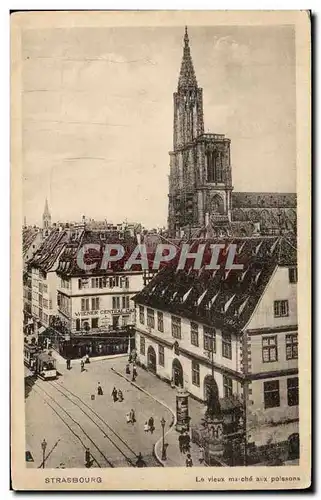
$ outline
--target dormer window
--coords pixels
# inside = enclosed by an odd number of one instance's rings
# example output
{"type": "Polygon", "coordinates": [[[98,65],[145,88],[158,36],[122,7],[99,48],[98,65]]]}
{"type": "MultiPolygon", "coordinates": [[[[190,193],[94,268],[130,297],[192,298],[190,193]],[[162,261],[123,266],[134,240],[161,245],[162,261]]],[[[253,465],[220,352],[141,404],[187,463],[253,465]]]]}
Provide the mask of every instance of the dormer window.
{"type": "Polygon", "coordinates": [[[192,286],[183,296],[182,299],[183,304],[187,299],[192,290],[192,286]]]}
{"type": "Polygon", "coordinates": [[[216,293],[210,300],[208,304],[209,308],[212,308],[218,296],[218,293],[216,293]]]}
{"type": "Polygon", "coordinates": [[[240,306],[238,311],[239,315],[241,315],[249,299],[249,297],[247,297],[240,306]]]}
{"type": "Polygon", "coordinates": [[[246,243],[246,242],[245,240],[239,248],[238,247],[238,252],[236,253],[240,254],[242,251],[246,243]]]}
{"type": "Polygon", "coordinates": [[[239,274],[239,281],[243,282],[245,278],[246,274],[247,276],[248,270],[249,269],[245,270],[242,274],[239,274]]]}
{"type": "Polygon", "coordinates": [[[261,247],[262,243],[262,241],[256,246],[255,250],[255,254],[257,255],[261,247]]]}
{"type": "Polygon", "coordinates": [[[272,255],[276,247],[278,240],[277,238],[275,241],[271,246],[270,251],[269,249],[269,254],[272,255]]]}
{"type": "Polygon", "coordinates": [[[207,290],[205,290],[200,296],[197,301],[197,306],[199,306],[204,298],[207,292],[207,290]]]}
{"type": "Polygon", "coordinates": [[[263,271],[259,271],[256,275],[254,280],[256,284],[257,284],[262,272],[263,271]]]}
{"type": "Polygon", "coordinates": [[[228,312],[227,311],[233,301],[234,297],[235,297],[235,293],[226,303],[224,307],[224,312],[228,312]]]}

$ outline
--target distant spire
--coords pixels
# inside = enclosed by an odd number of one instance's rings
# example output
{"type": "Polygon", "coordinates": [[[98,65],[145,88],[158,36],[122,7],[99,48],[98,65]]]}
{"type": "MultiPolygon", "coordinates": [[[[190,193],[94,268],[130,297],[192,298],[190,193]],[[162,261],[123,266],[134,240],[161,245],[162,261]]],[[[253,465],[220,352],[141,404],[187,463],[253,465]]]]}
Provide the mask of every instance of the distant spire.
{"type": "Polygon", "coordinates": [[[46,216],[50,216],[49,205],[48,207],[48,202],[47,197],[45,201],[45,206],[43,215],[46,216]]]}
{"type": "Polygon", "coordinates": [[[179,77],[178,88],[197,87],[197,82],[194,69],[190,50],[188,32],[187,26],[185,26],[184,44],[183,55],[179,77]]]}

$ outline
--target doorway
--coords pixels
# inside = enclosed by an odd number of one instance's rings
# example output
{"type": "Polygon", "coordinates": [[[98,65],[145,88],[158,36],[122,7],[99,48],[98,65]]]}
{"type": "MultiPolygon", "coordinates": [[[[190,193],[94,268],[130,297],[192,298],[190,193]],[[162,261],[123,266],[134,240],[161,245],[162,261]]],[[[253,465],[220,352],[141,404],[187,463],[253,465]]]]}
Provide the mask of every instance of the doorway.
{"type": "Polygon", "coordinates": [[[172,368],[172,378],[175,385],[175,386],[179,387],[183,387],[183,370],[182,366],[180,362],[176,357],[173,361],[172,368]]]}
{"type": "Polygon", "coordinates": [[[154,348],[151,346],[149,346],[147,353],[147,359],[148,369],[154,373],[156,373],[156,354],[154,348]]]}
{"type": "Polygon", "coordinates": [[[299,435],[300,434],[297,433],[290,435],[288,439],[288,460],[295,460],[299,458],[300,452],[300,444],[299,435]]]}

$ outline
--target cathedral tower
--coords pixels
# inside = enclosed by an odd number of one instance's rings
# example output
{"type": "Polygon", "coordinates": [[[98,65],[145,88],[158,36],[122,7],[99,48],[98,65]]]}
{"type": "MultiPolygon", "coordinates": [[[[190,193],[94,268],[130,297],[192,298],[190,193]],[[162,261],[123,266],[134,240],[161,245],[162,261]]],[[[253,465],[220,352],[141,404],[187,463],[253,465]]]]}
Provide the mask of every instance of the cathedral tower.
{"type": "Polygon", "coordinates": [[[203,115],[203,106],[202,89],[198,87],[192,60],[189,43],[187,28],[185,30],[183,55],[179,77],[177,92],[174,93],[174,130],[173,147],[175,152],[190,144],[200,135],[204,132],[203,115]]]}
{"type": "Polygon", "coordinates": [[[44,212],[43,213],[43,229],[49,229],[51,226],[51,216],[48,205],[48,201],[46,197],[44,212]]]}
{"type": "Polygon", "coordinates": [[[168,222],[169,232],[172,237],[180,236],[182,232],[188,235],[192,230],[204,228],[208,223],[218,228],[217,234],[227,233],[230,219],[231,193],[232,189],[230,158],[230,140],[221,134],[204,133],[203,108],[203,90],[198,85],[192,60],[187,29],[185,27],[183,54],[179,76],[177,90],[174,94],[174,112],[173,149],[170,153],[169,200],[168,222]]]}

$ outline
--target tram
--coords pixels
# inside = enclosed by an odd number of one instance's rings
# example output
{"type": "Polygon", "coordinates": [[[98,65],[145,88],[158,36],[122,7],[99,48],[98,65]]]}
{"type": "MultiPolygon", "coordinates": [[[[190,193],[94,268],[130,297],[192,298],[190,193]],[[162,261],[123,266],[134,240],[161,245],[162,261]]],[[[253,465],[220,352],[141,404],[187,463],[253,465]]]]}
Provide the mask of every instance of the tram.
{"type": "Polygon", "coordinates": [[[39,347],[34,345],[25,343],[24,346],[24,363],[29,369],[34,370],[35,365],[37,356],[40,351],[39,347]]]}
{"type": "Polygon", "coordinates": [[[24,349],[24,362],[27,367],[32,371],[33,371],[35,375],[44,380],[48,380],[57,379],[56,359],[49,353],[45,352],[41,352],[37,346],[25,344],[24,349]]]}
{"type": "Polygon", "coordinates": [[[44,380],[56,379],[57,377],[56,361],[50,353],[43,352],[38,355],[36,359],[36,363],[35,372],[38,377],[44,380]]]}

